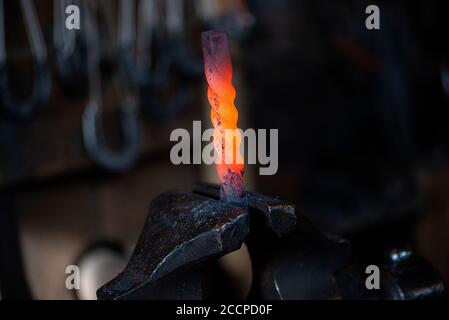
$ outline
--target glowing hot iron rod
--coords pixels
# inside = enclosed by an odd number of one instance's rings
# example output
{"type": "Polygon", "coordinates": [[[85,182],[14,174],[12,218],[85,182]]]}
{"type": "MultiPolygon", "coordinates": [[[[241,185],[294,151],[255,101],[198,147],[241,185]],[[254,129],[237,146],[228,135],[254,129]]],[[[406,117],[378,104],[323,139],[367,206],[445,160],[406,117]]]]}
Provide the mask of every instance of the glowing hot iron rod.
{"type": "Polygon", "coordinates": [[[237,127],[238,112],[234,104],[236,95],[236,91],[232,84],[232,66],[230,50],[227,34],[223,32],[210,31],[202,33],[202,45],[204,61],[204,70],[206,79],[209,86],[208,91],[208,99],[211,106],[211,120],[214,127],[214,144],[217,156],[216,161],[217,172],[221,183],[221,200],[229,202],[243,203],[245,190],[243,177],[244,171],[244,164],[240,150],[241,138],[241,134],[237,127]]]}

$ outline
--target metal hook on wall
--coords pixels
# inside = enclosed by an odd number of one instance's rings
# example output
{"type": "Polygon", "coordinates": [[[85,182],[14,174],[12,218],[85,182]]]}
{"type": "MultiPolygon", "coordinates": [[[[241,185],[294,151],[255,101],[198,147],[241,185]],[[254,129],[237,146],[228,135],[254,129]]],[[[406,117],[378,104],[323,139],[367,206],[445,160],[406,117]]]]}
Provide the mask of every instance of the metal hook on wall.
{"type": "Polygon", "coordinates": [[[91,160],[105,170],[113,172],[123,172],[128,170],[135,165],[138,159],[140,144],[140,131],[138,123],[138,113],[136,103],[131,99],[126,99],[120,107],[120,116],[123,138],[123,143],[124,147],[118,151],[112,151],[106,147],[101,118],[100,107],[97,101],[91,100],[86,107],[83,116],[83,135],[85,148],[91,160]]]}
{"type": "Polygon", "coordinates": [[[19,99],[11,94],[8,78],[6,60],[6,34],[5,9],[4,0],[0,0],[0,106],[6,114],[18,118],[29,118],[36,112],[39,107],[46,103],[49,97],[51,85],[50,73],[47,64],[47,52],[34,5],[32,0],[20,0],[20,5],[24,19],[26,30],[30,45],[34,69],[34,84],[32,93],[27,99],[19,99]]]}
{"type": "Polygon", "coordinates": [[[169,39],[169,49],[175,67],[177,71],[181,76],[193,78],[197,78],[201,76],[203,72],[203,65],[200,57],[195,57],[189,48],[185,33],[186,31],[184,0],[166,0],[166,22],[169,39]]]}
{"type": "MultiPolygon", "coordinates": [[[[144,112],[147,118],[157,122],[173,118],[189,107],[192,103],[194,97],[191,79],[185,79],[192,74],[194,67],[188,63],[181,67],[182,46],[172,44],[176,43],[180,44],[181,35],[184,27],[182,15],[184,14],[182,3],[175,3],[170,6],[165,6],[157,0],[140,0],[138,4],[138,19],[137,24],[135,11],[137,2],[133,0],[120,0],[119,31],[119,61],[122,69],[131,80],[133,84],[139,88],[144,112]],[[164,39],[163,31],[167,31],[172,41],[164,39]],[[162,12],[165,8],[167,13],[165,21],[162,12]],[[138,31],[134,32],[135,25],[138,31]],[[174,5],[180,4],[179,8],[174,5]],[[163,94],[168,91],[169,95],[163,94]]],[[[203,70],[201,65],[199,70],[203,70]]]]}
{"type": "Polygon", "coordinates": [[[88,47],[88,73],[90,98],[83,115],[83,121],[82,125],[84,144],[89,158],[102,168],[109,171],[116,172],[123,172],[129,170],[138,160],[141,138],[138,114],[138,110],[135,101],[128,93],[120,106],[120,118],[123,140],[123,147],[117,151],[108,149],[105,142],[103,127],[101,117],[102,100],[101,93],[101,74],[99,68],[100,58],[100,54],[98,46],[98,29],[91,14],[86,11],[88,47]]]}
{"type": "MultiPolygon", "coordinates": [[[[69,4],[77,5],[83,15],[82,11],[84,7],[80,5],[80,0],[54,0],[54,13],[53,36],[53,40],[55,51],[55,60],[59,78],[62,84],[62,88],[70,95],[74,96],[78,96],[87,91],[87,50],[85,29],[85,25],[79,30],[68,30],[65,25],[65,19],[66,15],[65,10],[69,4]]],[[[81,23],[85,20],[81,18],[81,23]]]]}
{"type": "Polygon", "coordinates": [[[127,75],[135,86],[141,90],[145,90],[149,88],[158,88],[163,87],[168,78],[170,63],[169,57],[164,50],[159,32],[155,32],[157,19],[156,10],[156,4],[155,0],[141,0],[138,4],[138,9],[137,30],[135,30],[136,20],[135,8],[136,10],[136,0],[121,0],[119,8],[119,33],[118,37],[119,45],[118,59],[122,69],[127,75]],[[153,50],[157,52],[158,59],[156,64],[152,56],[153,50]]]}

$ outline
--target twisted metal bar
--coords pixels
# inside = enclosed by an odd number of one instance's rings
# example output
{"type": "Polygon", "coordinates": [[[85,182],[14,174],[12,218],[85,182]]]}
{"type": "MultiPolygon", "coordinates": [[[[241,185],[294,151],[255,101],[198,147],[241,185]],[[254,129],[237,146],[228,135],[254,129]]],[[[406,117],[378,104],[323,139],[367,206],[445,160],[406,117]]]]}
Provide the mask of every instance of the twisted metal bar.
{"type": "Polygon", "coordinates": [[[217,156],[216,163],[217,170],[221,183],[221,199],[225,201],[242,203],[244,194],[244,182],[243,178],[244,170],[244,163],[240,152],[241,134],[237,126],[238,112],[234,104],[236,93],[235,89],[232,84],[232,65],[228,39],[225,32],[210,31],[202,33],[202,42],[204,61],[204,69],[206,78],[209,86],[208,93],[208,98],[211,105],[211,120],[215,129],[214,134],[214,143],[217,156]]]}

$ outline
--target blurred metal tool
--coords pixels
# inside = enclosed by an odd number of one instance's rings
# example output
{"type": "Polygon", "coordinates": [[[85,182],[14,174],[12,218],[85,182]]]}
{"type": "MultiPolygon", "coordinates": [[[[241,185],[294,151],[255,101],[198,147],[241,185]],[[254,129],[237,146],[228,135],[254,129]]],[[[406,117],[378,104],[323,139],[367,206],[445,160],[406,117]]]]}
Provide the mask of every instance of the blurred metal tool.
{"type": "Polygon", "coordinates": [[[65,9],[69,4],[78,5],[82,17],[84,8],[81,4],[79,0],[54,0],[54,13],[53,36],[53,41],[55,52],[55,60],[58,73],[59,79],[65,92],[72,96],[80,96],[87,92],[88,88],[87,83],[87,76],[88,72],[87,67],[87,62],[86,27],[83,19],[81,19],[81,30],[68,30],[65,25],[65,20],[66,16],[65,9]]]}
{"type": "Polygon", "coordinates": [[[187,41],[184,35],[186,28],[184,16],[183,0],[169,0],[164,4],[155,0],[142,0],[138,1],[137,24],[135,10],[137,2],[133,0],[120,0],[120,9],[119,58],[123,67],[135,84],[141,88],[156,87],[163,87],[168,79],[170,66],[174,67],[181,76],[198,77],[202,74],[202,63],[200,57],[194,57],[189,50],[187,41]],[[168,39],[168,44],[163,44],[162,28],[161,23],[164,19],[158,16],[158,12],[164,11],[165,8],[165,27],[168,39]],[[152,59],[153,55],[157,55],[156,59],[152,59]],[[137,30],[133,29],[137,25],[137,30]]]}
{"type": "Polygon", "coordinates": [[[185,15],[184,0],[166,0],[166,18],[167,30],[169,38],[169,49],[176,71],[183,77],[197,78],[203,75],[203,63],[200,55],[195,56],[190,47],[186,35],[187,27],[185,19],[185,15]]]}
{"type": "Polygon", "coordinates": [[[185,15],[183,1],[171,0],[169,1],[158,1],[156,2],[160,17],[160,32],[165,35],[164,54],[169,60],[168,76],[164,83],[162,88],[153,88],[153,90],[142,93],[142,104],[145,116],[152,121],[164,121],[172,119],[185,111],[192,105],[194,97],[195,77],[199,78],[202,73],[202,65],[201,61],[196,61],[190,57],[187,49],[186,40],[183,35],[186,28],[184,16],[185,15]]]}
{"type": "MultiPolygon", "coordinates": [[[[108,149],[106,145],[102,125],[101,115],[102,101],[101,74],[99,69],[100,59],[100,52],[98,46],[99,37],[98,32],[98,28],[92,14],[86,9],[86,13],[88,48],[88,71],[90,99],[83,116],[83,132],[84,144],[89,157],[93,161],[103,169],[114,172],[121,172],[129,170],[137,161],[139,156],[140,142],[141,138],[138,111],[135,100],[129,92],[127,91],[120,107],[121,117],[120,116],[123,139],[123,146],[121,150],[115,151],[108,149]]],[[[124,81],[121,85],[126,86],[124,81]]]]}
{"type": "Polygon", "coordinates": [[[12,95],[8,79],[6,59],[6,41],[5,0],[0,0],[0,106],[7,115],[18,118],[28,118],[36,112],[39,107],[46,103],[49,97],[51,85],[50,74],[47,64],[47,51],[34,5],[32,0],[20,0],[20,5],[24,19],[27,34],[30,44],[34,70],[34,83],[32,95],[25,99],[20,99],[12,95]]]}
{"type": "MultiPolygon", "coordinates": [[[[337,236],[328,234],[317,228],[303,215],[297,212],[293,206],[279,199],[251,192],[247,192],[248,208],[251,220],[251,231],[245,241],[251,255],[254,277],[250,298],[258,300],[278,300],[369,299],[402,300],[439,299],[447,295],[445,286],[439,273],[428,261],[415,255],[412,251],[399,248],[395,248],[388,251],[385,261],[379,261],[381,276],[380,290],[368,290],[366,286],[366,266],[359,261],[359,255],[352,250],[351,242],[337,236]]],[[[220,186],[201,183],[193,187],[193,192],[215,199],[220,199],[220,186]]]]}
{"type": "Polygon", "coordinates": [[[142,0],[138,2],[133,0],[120,0],[119,45],[119,55],[118,59],[122,69],[127,75],[133,84],[139,89],[144,113],[149,120],[157,122],[170,119],[178,115],[193,104],[192,74],[199,76],[201,72],[201,63],[199,69],[183,55],[186,45],[181,45],[180,30],[184,29],[182,3],[170,2],[165,5],[161,2],[156,0],[142,0]],[[136,24],[136,4],[138,7],[137,12],[138,18],[136,24]],[[164,19],[164,8],[168,16],[164,19]],[[179,38],[175,42],[175,35],[179,38]]]}
{"type": "Polygon", "coordinates": [[[407,251],[395,249],[389,253],[388,260],[379,262],[379,289],[369,290],[366,285],[367,276],[366,269],[367,265],[358,261],[357,256],[353,253],[350,242],[338,237],[328,235],[320,231],[307,221],[299,222],[297,232],[293,237],[281,240],[267,259],[261,259],[259,290],[261,299],[276,300],[368,300],[406,300],[439,299],[445,296],[445,286],[436,269],[426,260],[416,256],[409,251],[406,256],[401,254],[407,251]]]}
{"type": "Polygon", "coordinates": [[[169,56],[163,51],[161,38],[159,32],[154,32],[156,27],[157,19],[156,4],[155,0],[139,0],[137,12],[138,16],[137,23],[137,28],[135,31],[136,19],[136,0],[121,0],[119,9],[120,14],[119,19],[119,62],[123,70],[127,75],[135,86],[142,90],[163,87],[167,80],[170,63],[169,56]],[[154,52],[157,56],[157,64],[153,59],[154,52]]]}

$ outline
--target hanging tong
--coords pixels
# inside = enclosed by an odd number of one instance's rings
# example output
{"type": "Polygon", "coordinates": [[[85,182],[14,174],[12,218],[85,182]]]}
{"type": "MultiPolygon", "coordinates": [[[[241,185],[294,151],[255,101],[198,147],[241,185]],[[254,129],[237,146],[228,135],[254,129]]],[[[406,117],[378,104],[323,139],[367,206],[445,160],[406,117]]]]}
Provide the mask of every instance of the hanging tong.
{"type": "Polygon", "coordinates": [[[181,64],[179,57],[172,52],[179,51],[180,46],[172,46],[167,38],[173,38],[180,35],[184,27],[182,16],[184,12],[181,2],[165,6],[157,0],[139,0],[137,32],[134,32],[136,17],[135,13],[136,0],[120,0],[120,8],[119,59],[122,68],[133,84],[137,86],[142,96],[142,104],[144,108],[144,113],[149,119],[158,121],[170,119],[176,116],[191,105],[194,97],[191,79],[186,80],[186,75],[191,77],[194,68],[181,64]],[[167,20],[161,12],[166,9],[167,20]],[[163,31],[167,31],[165,38],[163,31]],[[174,4],[180,5],[177,8],[174,4]]]}
{"type": "MultiPolygon", "coordinates": [[[[53,36],[53,40],[55,51],[55,59],[59,77],[61,81],[63,89],[69,94],[78,96],[87,91],[87,50],[85,28],[84,19],[80,19],[83,24],[80,30],[68,30],[65,25],[66,14],[65,9],[70,4],[76,5],[82,10],[83,8],[80,4],[80,0],[54,0],[54,13],[53,36]]],[[[84,14],[81,12],[81,16],[84,14]]]]}
{"type": "Polygon", "coordinates": [[[155,0],[141,0],[137,3],[133,0],[120,0],[119,60],[123,68],[135,85],[143,89],[163,87],[168,80],[170,66],[174,67],[179,75],[186,77],[199,77],[202,73],[202,66],[201,59],[193,57],[189,50],[184,34],[185,27],[183,0],[167,0],[165,8],[166,14],[166,27],[168,35],[168,45],[163,45],[162,28],[155,27],[159,22],[156,13],[164,6],[155,0]],[[136,3],[138,7],[137,29],[134,33],[135,19],[135,11],[136,3]],[[157,64],[152,60],[153,49],[157,57],[157,64]],[[155,28],[158,32],[153,32],[155,28]]]}
{"type": "Polygon", "coordinates": [[[141,90],[145,90],[151,88],[159,88],[163,87],[168,78],[170,64],[169,57],[164,50],[161,39],[158,32],[153,32],[157,22],[156,7],[155,0],[139,0],[137,14],[138,12],[137,26],[135,31],[136,21],[136,16],[135,12],[136,4],[136,0],[120,0],[119,33],[119,51],[118,58],[122,68],[134,85],[141,90]],[[156,52],[158,59],[156,64],[152,57],[153,50],[156,52]]]}
{"type": "Polygon", "coordinates": [[[123,146],[120,150],[116,151],[111,150],[106,146],[101,117],[102,101],[101,74],[99,67],[101,55],[98,45],[99,41],[98,27],[91,13],[86,9],[87,38],[88,52],[88,67],[89,91],[90,99],[84,112],[82,124],[84,143],[89,158],[102,168],[109,171],[116,172],[123,172],[129,170],[138,160],[140,145],[140,130],[137,107],[134,98],[127,91],[120,107],[120,118],[123,141],[123,146]]]}
{"type": "Polygon", "coordinates": [[[166,22],[169,39],[169,49],[176,70],[182,77],[197,78],[203,74],[203,66],[201,58],[199,56],[195,57],[191,49],[188,44],[188,40],[186,38],[186,32],[187,28],[185,18],[184,0],[166,0],[166,22]]]}
{"type": "Polygon", "coordinates": [[[27,99],[20,99],[11,95],[7,72],[6,57],[6,29],[4,0],[0,0],[0,106],[7,115],[22,119],[31,117],[37,110],[41,106],[46,103],[49,97],[51,85],[50,74],[47,64],[47,51],[34,5],[32,0],[21,0],[19,1],[24,19],[26,30],[30,45],[34,69],[34,84],[32,93],[27,99]]]}

